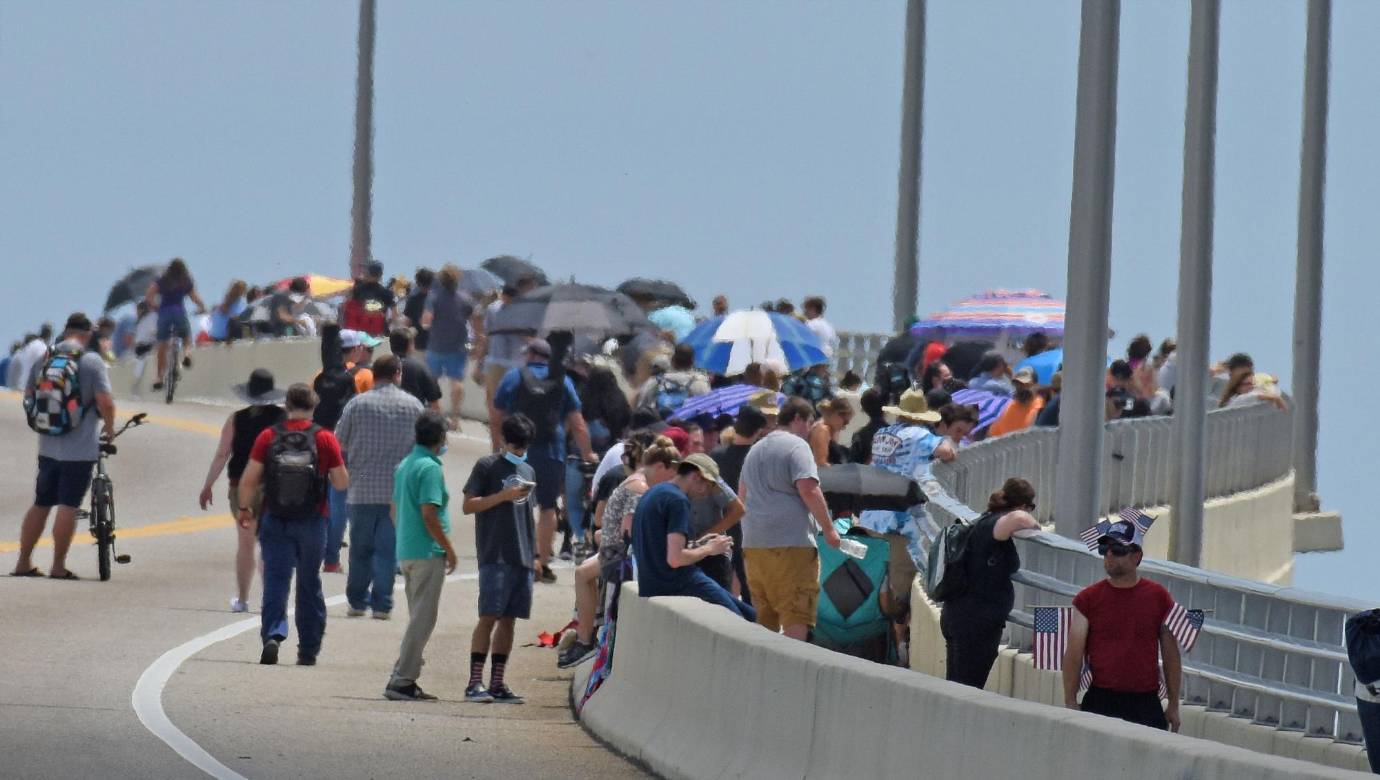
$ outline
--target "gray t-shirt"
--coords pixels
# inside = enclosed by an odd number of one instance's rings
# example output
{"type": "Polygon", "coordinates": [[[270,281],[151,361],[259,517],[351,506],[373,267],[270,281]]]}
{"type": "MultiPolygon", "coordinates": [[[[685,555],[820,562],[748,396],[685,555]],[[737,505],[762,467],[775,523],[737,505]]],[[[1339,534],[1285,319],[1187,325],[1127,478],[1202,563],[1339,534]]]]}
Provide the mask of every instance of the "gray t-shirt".
{"type": "Polygon", "coordinates": [[[523,364],[522,353],[524,343],[521,335],[508,333],[492,334],[493,319],[503,307],[504,303],[500,300],[491,303],[486,313],[484,325],[488,336],[488,346],[485,361],[487,365],[498,366],[507,369],[518,368],[523,364]]]}
{"type": "MultiPolygon", "coordinates": [[[[101,427],[101,415],[95,404],[97,394],[110,394],[111,385],[105,361],[95,352],[85,352],[78,363],[78,379],[83,410],[81,420],[76,429],[62,436],[40,435],[38,455],[60,461],[79,462],[93,462],[98,459],[101,427]]],[[[62,351],[83,349],[76,341],[66,341],[56,349],[62,351]]]]}
{"type": "Polygon", "coordinates": [[[745,491],[746,513],[742,522],[744,548],[815,547],[815,526],[803,501],[796,490],[795,481],[807,478],[818,480],[818,471],[808,443],[803,439],[787,431],[779,430],[771,433],[752,446],[745,459],[740,480],[740,491],[745,491]]]}
{"type": "Polygon", "coordinates": [[[711,490],[706,498],[691,499],[690,542],[702,536],[713,526],[722,520],[729,507],[736,498],[736,494],[722,490],[711,490]]]}
{"type": "Polygon", "coordinates": [[[426,303],[426,310],[432,312],[433,318],[429,329],[428,351],[436,353],[452,354],[464,352],[467,346],[468,336],[468,322],[474,311],[475,305],[473,300],[464,290],[448,291],[438,285],[432,292],[426,303]]]}

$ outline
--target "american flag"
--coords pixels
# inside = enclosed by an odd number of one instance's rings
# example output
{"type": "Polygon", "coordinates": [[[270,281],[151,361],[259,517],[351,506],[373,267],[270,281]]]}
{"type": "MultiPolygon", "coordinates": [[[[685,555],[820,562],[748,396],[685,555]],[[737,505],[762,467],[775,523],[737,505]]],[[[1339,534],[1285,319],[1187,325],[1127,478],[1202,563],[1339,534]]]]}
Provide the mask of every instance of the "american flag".
{"type": "Polygon", "coordinates": [[[1204,611],[1200,609],[1186,609],[1176,602],[1165,620],[1165,624],[1186,653],[1191,652],[1196,643],[1205,618],[1204,611]]]}
{"type": "Polygon", "coordinates": [[[1120,510],[1118,514],[1119,518],[1131,523],[1143,535],[1147,534],[1151,526],[1154,522],[1156,518],[1148,515],[1137,509],[1128,507],[1120,510]]]}
{"type": "MultiPolygon", "coordinates": [[[[1071,607],[1034,607],[1034,665],[1036,669],[1060,671],[1062,667],[1062,659],[1066,649],[1071,621],[1071,607]]],[[[1090,687],[1092,680],[1092,672],[1085,659],[1080,676],[1080,690],[1090,687]]]]}
{"type": "Polygon", "coordinates": [[[1080,535],[1081,540],[1087,545],[1090,550],[1095,552],[1098,545],[1098,541],[1106,532],[1110,527],[1110,523],[1105,521],[1101,521],[1096,524],[1083,531],[1080,535]]]}

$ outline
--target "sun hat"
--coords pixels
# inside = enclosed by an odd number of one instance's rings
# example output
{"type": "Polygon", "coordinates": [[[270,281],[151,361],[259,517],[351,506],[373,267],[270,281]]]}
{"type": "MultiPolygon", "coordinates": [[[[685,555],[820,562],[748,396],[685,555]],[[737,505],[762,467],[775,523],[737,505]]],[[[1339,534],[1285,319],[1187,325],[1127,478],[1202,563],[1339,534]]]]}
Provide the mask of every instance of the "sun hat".
{"type": "Polygon", "coordinates": [[[883,406],[883,412],[906,420],[924,423],[938,423],[941,419],[941,415],[936,411],[930,409],[923,392],[914,388],[904,391],[895,406],[883,406]]]}
{"type": "Polygon", "coordinates": [[[763,390],[750,396],[746,404],[756,409],[764,415],[771,418],[775,418],[779,412],[779,405],[777,401],[777,393],[770,390],[763,390]]]}
{"type": "Polygon", "coordinates": [[[1012,382],[1016,384],[1029,385],[1033,385],[1037,383],[1037,379],[1035,371],[1031,367],[1027,366],[1016,371],[1012,378],[1012,382]]]}
{"type": "Polygon", "coordinates": [[[275,387],[275,380],[273,375],[269,370],[262,368],[256,368],[251,372],[248,382],[234,385],[231,390],[238,397],[247,403],[259,405],[278,403],[285,399],[286,392],[275,387]]]}
{"type": "Polygon", "coordinates": [[[722,491],[731,496],[735,493],[724,481],[721,476],[717,465],[711,457],[703,453],[695,453],[682,458],[679,468],[692,467],[698,471],[704,479],[714,484],[722,491]]]}

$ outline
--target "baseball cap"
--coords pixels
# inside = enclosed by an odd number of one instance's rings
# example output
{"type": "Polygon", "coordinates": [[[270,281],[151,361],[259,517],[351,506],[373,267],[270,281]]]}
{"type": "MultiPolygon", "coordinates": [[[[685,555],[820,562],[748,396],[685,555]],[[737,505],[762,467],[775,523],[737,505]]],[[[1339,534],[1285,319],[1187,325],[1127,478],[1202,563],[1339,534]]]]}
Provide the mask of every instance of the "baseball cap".
{"type": "Polygon", "coordinates": [[[1100,544],[1103,540],[1126,545],[1133,545],[1139,548],[1143,546],[1144,536],[1130,521],[1120,520],[1111,524],[1105,532],[1099,539],[1100,544]]]}
{"type": "Polygon", "coordinates": [[[731,495],[733,491],[722,479],[717,465],[712,458],[703,453],[696,453],[687,456],[682,459],[679,469],[683,470],[687,467],[693,467],[708,481],[715,484],[719,489],[731,495]]]}
{"type": "Polygon", "coordinates": [[[1017,384],[1030,385],[1036,384],[1037,380],[1036,373],[1031,367],[1027,366],[1016,371],[1012,378],[1012,382],[1017,384]]]}
{"type": "Polygon", "coordinates": [[[660,433],[671,440],[680,454],[684,455],[689,446],[689,433],[680,427],[670,426],[660,433]]]}
{"type": "Polygon", "coordinates": [[[539,338],[533,338],[526,344],[526,352],[532,355],[550,359],[551,354],[551,348],[549,344],[546,340],[539,338]]]}

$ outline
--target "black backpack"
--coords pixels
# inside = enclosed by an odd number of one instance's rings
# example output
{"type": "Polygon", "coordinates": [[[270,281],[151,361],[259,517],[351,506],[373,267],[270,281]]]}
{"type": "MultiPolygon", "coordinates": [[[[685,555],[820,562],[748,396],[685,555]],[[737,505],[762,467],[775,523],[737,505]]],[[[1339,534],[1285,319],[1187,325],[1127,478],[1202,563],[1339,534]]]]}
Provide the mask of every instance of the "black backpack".
{"type": "Polygon", "coordinates": [[[886,405],[895,405],[898,401],[901,394],[911,387],[911,379],[906,366],[902,363],[887,362],[879,364],[876,371],[874,387],[883,398],[886,405]]]}
{"type": "Polygon", "coordinates": [[[939,603],[956,598],[966,593],[969,585],[967,567],[967,561],[973,529],[989,516],[984,515],[970,523],[960,519],[940,531],[931,544],[927,557],[927,564],[924,579],[925,589],[932,601],[939,603]]]}
{"type": "Polygon", "coordinates": [[[1349,659],[1356,678],[1373,695],[1380,695],[1380,609],[1373,609],[1351,616],[1346,622],[1344,632],[1349,659]]]}
{"type": "Polygon", "coordinates": [[[293,520],[312,520],[320,515],[319,506],[325,495],[325,479],[319,472],[316,436],[322,427],[314,424],[304,430],[289,430],[281,423],[273,427],[274,434],[265,463],[265,503],[269,512],[279,518],[293,520]]]}
{"type": "Polygon", "coordinates": [[[356,395],[355,374],[360,370],[358,366],[348,369],[338,368],[323,370],[313,383],[313,389],[319,399],[318,404],[313,413],[313,423],[329,430],[334,430],[343,412],[344,407],[348,401],[356,395]]]}
{"type": "Polygon", "coordinates": [[[516,392],[516,410],[531,419],[534,426],[534,442],[550,442],[555,439],[556,429],[560,423],[560,410],[563,404],[564,384],[550,378],[542,379],[537,377],[528,366],[519,369],[519,382],[516,392]]]}

